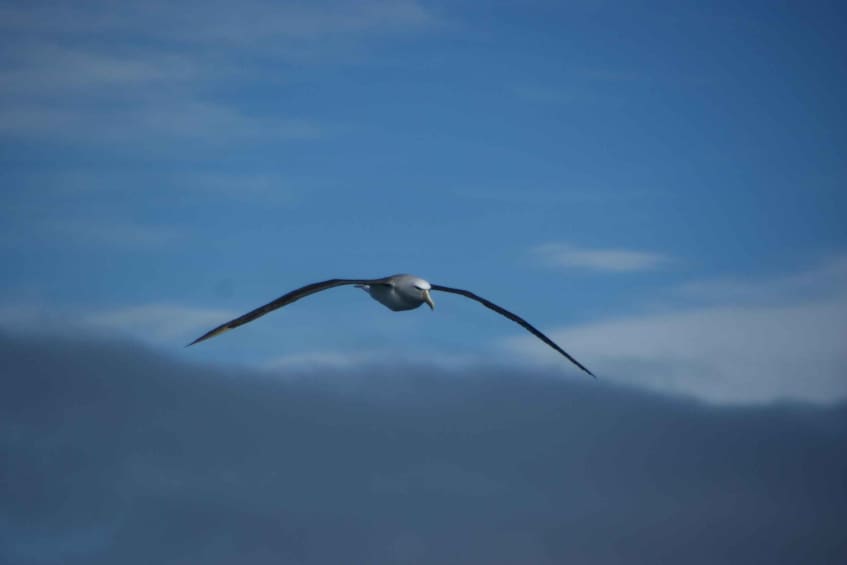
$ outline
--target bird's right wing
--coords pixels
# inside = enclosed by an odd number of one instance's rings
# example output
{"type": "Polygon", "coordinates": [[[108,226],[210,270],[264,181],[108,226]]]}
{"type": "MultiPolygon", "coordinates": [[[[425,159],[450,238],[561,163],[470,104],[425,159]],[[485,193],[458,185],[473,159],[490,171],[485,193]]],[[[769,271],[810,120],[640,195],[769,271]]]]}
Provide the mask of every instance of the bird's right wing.
{"type": "Polygon", "coordinates": [[[379,279],[332,279],[310,284],[287,293],[274,300],[239,317],[219,325],[187,345],[190,346],[252,321],[272,311],[283,307],[309,295],[338,286],[359,284],[366,285],[390,284],[390,278],[383,278],[379,279]]]}
{"type": "Polygon", "coordinates": [[[450,293],[461,295],[476,301],[507,318],[519,324],[546,344],[554,349],[592,377],[597,378],[593,373],[544,334],[525,320],[517,315],[470,291],[438,285],[432,284],[430,289],[450,293]]]}

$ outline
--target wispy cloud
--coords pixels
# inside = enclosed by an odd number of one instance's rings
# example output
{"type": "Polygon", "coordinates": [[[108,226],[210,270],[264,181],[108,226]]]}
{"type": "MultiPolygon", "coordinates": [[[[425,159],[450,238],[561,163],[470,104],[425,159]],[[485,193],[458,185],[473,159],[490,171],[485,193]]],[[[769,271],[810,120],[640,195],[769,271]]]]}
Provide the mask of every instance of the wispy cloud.
{"type": "Polygon", "coordinates": [[[97,32],[103,34],[120,34],[125,36],[167,39],[183,43],[204,42],[242,45],[271,38],[312,38],[326,40],[329,36],[368,33],[391,33],[432,25],[437,18],[420,3],[414,0],[369,0],[354,3],[326,0],[304,3],[270,3],[259,0],[249,0],[237,4],[190,0],[176,3],[154,0],[143,4],[127,3],[104,5],[95,10],[74,4],[56,4],[36,1],[2,8],[0,29],[11,32],[24,32],[57,35],[65,38],[97,32]]]}
{"type": "Polygon", "coordinates": [[[661,254],[653,252],[624,249],[608,249],[579,247],[565,243],[550,243],[534,247],[532,253],[546,265],[554,268],[583,269],[599,271],[626,272],[647,270],[655,268],[667,262],[668,258],[661,254]]]}
{"type": "Polygon", "coordinates": [[[104,308],[84,308],[69,306],[56,306],[37,298],[0,303],[0,327],[9,331],[39,334],[76,334],[80,332],[92,335],[116,335],[132,338],[142,342],[171,345],[175,343],[186,343],[204,331],[234,317],[239,313],[227,309],[201,308],[175,303],[160,302],[104,308]]]}
{"type": "Polygon", "coordinates": [[[185,56],[152,50],[123,52],[100,51],[74,45],[68,46],[52,41],[13,45],[9,50],[12,62],[0,67],[0,86],[5,97],[14,95],[41,98],[54,96],[59,90],[66,94],[84,93],[102,96],[111,93],[110,88],[157,85],[170,87],[196,80],[209,71],[185,56]]]}
{"type": "Polygon", "coordinates": [[[360,349],[355,351],[331,350],[310,351],[275,357],[266,361],[260,366],[264,369],[275,370],[280,369],[301,371],[350,369],[357,370],[366,367],[403,366],[432,367],[447,370],[463,369],[482,365],[484,360],[474,355],[460,355],[454,354],[433,356],[429,351],[417,353],[403,349],[399,354],[396,350],[376,348],[372,349],[360,349]]]}
{"type": "Polygon", "coordinates": [[[119,105],[111,108],[80,106],[49,103],[34,103],[9,104],[0,111],[0,135],[34,138],[48,136],[52,139],[79,142],[84,141],[98,143],[128,143],[154,139],[176,142],[189,142],[212,146],[264,139],[289,140],[306,140],[319,138],[326,129],[310,120],[252,116],[230,105],[196,100],[153,100],[119,105]]]}
{"type": "Polygon", "coordinates": [[[196,2],[104,5],[95,10],[91,6],[34,2],[0,8],[0,29],[5,35],[4,56],[0,60],[0,136],[103,143],[107,144],[159,140],[231,144],[257,139],[315,139],[327,130],[308,117],[267,110],[256,114],[220,95],[216,85],[278,82],[285,74],[278,64],[295,60],[300,64],[336,54],[343,58],[372,38],[430,27],[435,20],[428,10],[413,0],[382,1],[374,0],[352,4],[340,2],[277,4],[250,2],[239,4],[196,2]]]}
{"type": "Polygon", "coordinates": [[[91,313],[82,317],[81,324],[96,329],[116,331],[147,341],[161,341],[170,342],[188,339],[203,330],[235,317],[235,312],[219,309],[197,308],[173,304],[153,303],[119,308],[91,313]]]}
{"type": "Polygon", "coordinates": [[[295,116],[254,114],[230,101],[208,95],[206,86],[237,76],[237,71],[224,61],[209,60],[189,51],[165,52],[157,48],[107,51],[80,47],[74,43],[68,46],[52,41],[31,45],[27,43],[10,47],[12,63],[0,64],[0,136],[108,144],[158,140],[202,142],[208,145],[220,145],[262,139],[313,139],[323,132],[313,121],[295,116]]]}
{"type": "Polygon", "coordinates": [[[292,186],[291,180],[276,173],[207,173],[185,172],[174,175],[167,180],[167,184],[174,190],[185,190],[205,198],[223,197],[232,200],[245,202],[277,205],[290,203],[301,194],[300,190],[292,186]]]}
{"type": "MultiPolygon", "coordinates": [[[[847,396],[847,281],[843,257],[833,259],[827,266],[789,278],[803,281],[807,292],[799,297],[784,293],[787,277],[759,281],[756,288],[774,298],[767,304],[738,300],[743,294],[729,293],[726,301],[715,301],[709,306],[693,306],[567,328],[552,332],[551,337],[588,364],[603,378],[665,392],[686,394],[717,403],[758,403],[786,399],[828,403],[844,400],[847,396]]],[[[514,349],[529,357],[545,363],[551,359],[543,346],[522,337],[510,342],[514,349]]]]}
{"type": "Polygon", "coordinates": [[[63,220],[44,221],[37,231],[34,242],[49,245],[78,245],[92,247],[144,250],[160,248],[165,245],[171,245],[184,237],[183,233],[176,228],[164,225],[147,224],[130,221],[122,221],[83,219],[67,219],[63,220]]]}
{"type": "Polygon", "coordinates": [[[764,284],[760,278],[740,277],[723,277],[692,282],[684,284],[677,289],[679,296],[690,301],[698,301],[702,303],[746,304],[781,303],[791,300],[796,301],[816,298],[823,294],[831,296],[841,288],[847,287],[847,256],[835,256],[821,261],[815,266],[804,271],[771,277],[764,284]]]}
{"type": "MultiPolygon", "coordinates": [[[[0,226],[0,248],[10,248],[33,245],[54,248],[82,247],[90,249],[105,249],[135,251],[155,250],[184,241],[186,234],[181,229],[169,225],[138,222],[130,220],[118,220],[80,217],[58,218],[53,213],[37,218],[31,217],[26,221],[11,216],[5,225],[0,226]]],[[[14,205],[29,211],[31,205],[27,203],[14,205]]]]}

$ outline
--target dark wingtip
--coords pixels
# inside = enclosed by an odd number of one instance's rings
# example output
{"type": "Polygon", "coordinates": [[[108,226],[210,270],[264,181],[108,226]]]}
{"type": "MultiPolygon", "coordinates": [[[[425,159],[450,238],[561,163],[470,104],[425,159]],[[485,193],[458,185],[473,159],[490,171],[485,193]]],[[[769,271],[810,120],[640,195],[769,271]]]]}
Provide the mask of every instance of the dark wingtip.
{"type": "Polygon", "coordinates": [[[586,367],[568,355],[565,356],[570,360],[577,366],[592,377],[593,379],[597,380],[597,376],[590,370],[586,367]]]}
{"type": "Polygon", "coordinates": [[[589,375],[595,380],[597,380],[597,376],[594,373],[584,366],[580,364],[577,366],[589,375]]]}
{"type": "Polygon", "coordinates": [[[585,366],[563,350],[554,344],[554,348],[566,358],[583,371],[589,375],[594,379],[597,380],[597,376],[590,370],[585,366]]]}
{"type": "Polygon", "coordinates": [[[226,331],[228,327],[223,326],[214,329],[201,336],[185,346],[186,348],[216,336],[226,331]]]}

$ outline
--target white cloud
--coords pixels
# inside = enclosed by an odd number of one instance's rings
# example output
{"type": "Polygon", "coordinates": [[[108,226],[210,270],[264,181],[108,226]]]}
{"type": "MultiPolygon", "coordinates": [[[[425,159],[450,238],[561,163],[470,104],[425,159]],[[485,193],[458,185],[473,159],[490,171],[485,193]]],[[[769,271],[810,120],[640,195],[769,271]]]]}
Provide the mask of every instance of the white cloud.
{"type": "Polygon", "coordinates": [[[571,269],[583,269],[599,271],[626,272],[654,269],[669,260],[663,255],[652,252],[623,249],[596,249],[579,247],[564,243],[550,243],[534,247],[532,253],[549,267],[571,269]]]}
{"type": "Polygon", "coordinates": [[[263,366],[266,369],[312,369],[316,368],[345,369],[376,362],[381,359],[379,351],[360,351],[353,352],[331,351],[317,351],[298,353],[276,357],[265,362],[263,366]]]}
{"type": "Polygon", "coordinates": [[[15,331],[56,333],[75,332],[89,332],[95,335],[103,334],[128,336],[150,343],[186,343],[208,329],[235,317],[237,313],[224,309],[199,308],[169,303],[154,303],[112,308],[90,310],[77,307],[55,307],[41,300],[27,299],[12,302],[0,303],[0,327],[15,331]]]}
{"type": "MultiPolygon", "coordinates": [[[[847,272],[844,257],[834,259],[824,267],[794,276],[759,282],[757,288],[773,297],[768,304],[739,302],[737,293],[731,293],[732,301],[629,317],[562,329],[550,333],[552,338],[595,371],[601,378],[642,387],[665,393],[680,393],[717,403],[762,403],[785,399],[827,403],[847,400],[847,272]],[[807,292],[801,299],[785,291],[779,304],[776,300],[782,290],[793,288],[788,280],[802,280],[807,292]]],[[[545,364],[555,361],[545,347],[534,340],[521,337],[509,340],[509,346],[522,355],[545,364]]]]}
{"type": "Polygon", "coordinates": [[[847,256],[837,256],[823,261],[816,266],[805,271],[772,277],[764,285],[761,280],[739,277],[728,277],[696,281],[682,285],[678,290],[680,297],[712,303],[783,303],[787,300],[812,299],[823,294],[832,295],[840,288],[847,287],[847,256]]]}
{"type": "Polygon", "coordinates": [[[83,326],[101,330],[116,331],[148,341],[159,341],[171,343],[180,340],[185,341],[227,320],[234,318],[237,314],[231,311],[220,309],[195,308],[172,304],[160,304],[154,303],[100,311],[84,315],[80,321],[83,326]]]}
{"type": "Polygon", "coordinates": [[[352,351],[332,350],[310,351],[275,357],[264,362],[261,367],[270,370],[285,369],[309,370],[316,369],[354,369],[366,366],[397,365],[433,366],[449,370],[478,366],[482,361],[479,357],[472,355],[440,355],[434,356],[426,352],[405,349],[381,349],[377,348],[352,351]]]}

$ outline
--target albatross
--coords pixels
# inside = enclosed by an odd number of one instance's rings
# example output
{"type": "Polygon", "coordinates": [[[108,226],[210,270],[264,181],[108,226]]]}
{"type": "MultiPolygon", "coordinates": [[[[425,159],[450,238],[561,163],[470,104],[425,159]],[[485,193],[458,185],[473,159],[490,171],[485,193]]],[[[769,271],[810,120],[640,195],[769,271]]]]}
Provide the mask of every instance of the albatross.
{"type": "Polygon", "coordinates": [[[374,299],[393,311],[402,311],[415,309],[425,303],[433,310],[435,306],[429,291],[437,291],[460,295],[471,299],[515,322],[562,355],[582,370],[595,378],[593,373],[548,337],[521,317],[470,291],[430,283],[419,277],[407,274],[398,274],[382,278],[372,279],[331,279],[310,284],[291,291],[270,302],[210,330],[187,345],[194,345],[252,321],[270,312],[283,307],[309,295],[332,288],[350,285],[363,289],[374,299]]]}

